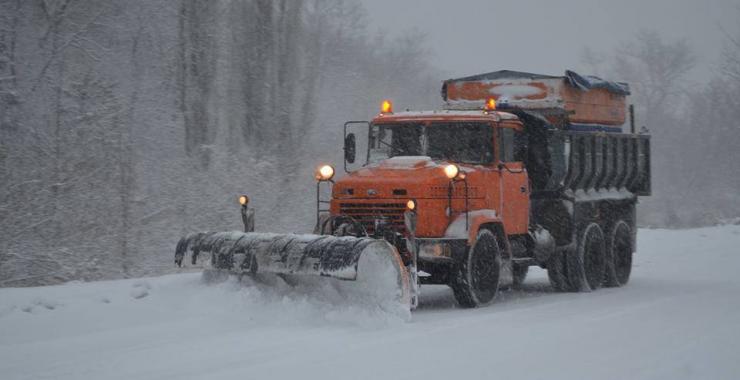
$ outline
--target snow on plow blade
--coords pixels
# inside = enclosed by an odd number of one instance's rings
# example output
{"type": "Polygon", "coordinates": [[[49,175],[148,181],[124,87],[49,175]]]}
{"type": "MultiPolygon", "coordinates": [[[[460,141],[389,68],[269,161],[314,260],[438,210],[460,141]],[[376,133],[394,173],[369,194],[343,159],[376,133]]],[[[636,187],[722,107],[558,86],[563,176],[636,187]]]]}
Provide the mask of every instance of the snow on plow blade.
{"type": "MultiPolygon", "coordinates": [[[[257,275],[264,274],[277,274],[290,283],[312,283],[311,278],[325,277],[341,280],[345,283],[352,282],[358,296],[369,302],[394,302],[407,311],[411,307],[411,288],[408,273],[396,249],[385,240],[345,236],[281,234],[233,232],[209,232],[192,234],[182,238],[177,245],[174,262],[179,266],[204,266],[239,274],[257,275]]],[[[347,289],[345,284],[338,285],[347,289]]]]}

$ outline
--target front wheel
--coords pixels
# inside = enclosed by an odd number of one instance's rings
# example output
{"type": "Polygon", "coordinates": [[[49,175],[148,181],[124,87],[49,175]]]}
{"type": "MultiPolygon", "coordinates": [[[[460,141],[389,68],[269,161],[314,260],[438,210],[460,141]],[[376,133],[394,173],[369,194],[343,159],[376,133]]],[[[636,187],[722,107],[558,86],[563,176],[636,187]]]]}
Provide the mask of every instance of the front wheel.
{"type": "Polygon", "coordinates": [[[459,305],[466,308],[471,308],[486,305],[493,301],[498,291],[501,265],[501,254],[496,237],[490,230],[483,229],[478,234],[474,245],[469,249],[465,258],[459,263],[450,285],[459,305]]]}

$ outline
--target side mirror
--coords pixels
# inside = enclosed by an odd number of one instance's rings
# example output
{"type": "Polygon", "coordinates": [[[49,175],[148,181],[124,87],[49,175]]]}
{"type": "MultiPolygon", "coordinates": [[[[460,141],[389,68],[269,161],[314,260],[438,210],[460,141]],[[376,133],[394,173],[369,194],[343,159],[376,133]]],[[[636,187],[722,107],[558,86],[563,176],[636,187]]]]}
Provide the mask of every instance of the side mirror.
{"type": "Polygon", "coordinates": [[[346,162],[352,164],[355,162],[356,154],[356,137],[352,132],[346,135],[344,143],[344,158],[346,162]]]}

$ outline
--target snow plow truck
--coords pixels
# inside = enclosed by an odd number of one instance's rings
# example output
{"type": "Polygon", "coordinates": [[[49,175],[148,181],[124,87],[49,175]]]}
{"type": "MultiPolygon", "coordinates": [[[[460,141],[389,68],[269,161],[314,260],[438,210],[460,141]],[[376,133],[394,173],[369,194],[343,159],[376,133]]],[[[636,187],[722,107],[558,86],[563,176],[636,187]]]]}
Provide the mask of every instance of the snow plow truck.
{"type": "Polygon", "coordinates": [[[204,263],[217,270],[253,276],[269,275],[281,277],[288,283],[308,279],[354,283],[373,297],[390,297],[409,311],[417,306],[420,284],[444,284],[450,286],[460,307],[479,307],[493,302],[500,288],[522,284],[531,265],[546,268],[551,285],[558,291],[581,292],[624,285],[629,281],[636,238],[636,205],[639,197],[651,194],[650,139],[646,129],[636,130],[632,105],[627,107],[628,85],[566,71],[561,77],[505,70],[444,81],[442,91],[445,106],[441,110],[394,112],[391,101],[382,101],[380,113],[370,121],[348,121],[344,126],[344,166],[347,174],[335,180],[335,168],[325,164],[316,171],[316,224],[312,235],[254,233],[254,212],[246,195],[239,198],[245,231],[197,233],[183,237],[177,245],[175,260],[178,265],[204,263]],[[358,138],[367,136],[366,153],[358,160],[358,138]],[[331,199],[321,199],[321,186],[331,186],[331,199]]]}

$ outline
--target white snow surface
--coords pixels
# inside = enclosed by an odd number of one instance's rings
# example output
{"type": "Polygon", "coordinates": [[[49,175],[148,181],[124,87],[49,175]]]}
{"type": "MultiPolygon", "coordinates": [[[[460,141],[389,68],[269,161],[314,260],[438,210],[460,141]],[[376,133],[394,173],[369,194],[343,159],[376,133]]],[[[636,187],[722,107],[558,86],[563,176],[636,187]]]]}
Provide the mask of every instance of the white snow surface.
{"type": "Polygon", "coordinates": [[[693,230],[640,230],[632,277],[628,286],[578,294],[551,292],[544,271],[533,268],[522,290],[502,291],[492,306],[469,310],[457,308],[447,287],[423,286],[420,306],[409,322],[366,304],[343,306],[330,297],[294,292],[284,283],[272,288],[234,279],[218,283],[204,283],[199,273],[184,273],[153,278],[91,283],[72,283],[52,287],[0,289],[0,378],[5,379],[469,379],[737,379],[740,372],[740,275],[740,226],[731,225],[693,230]]]}

